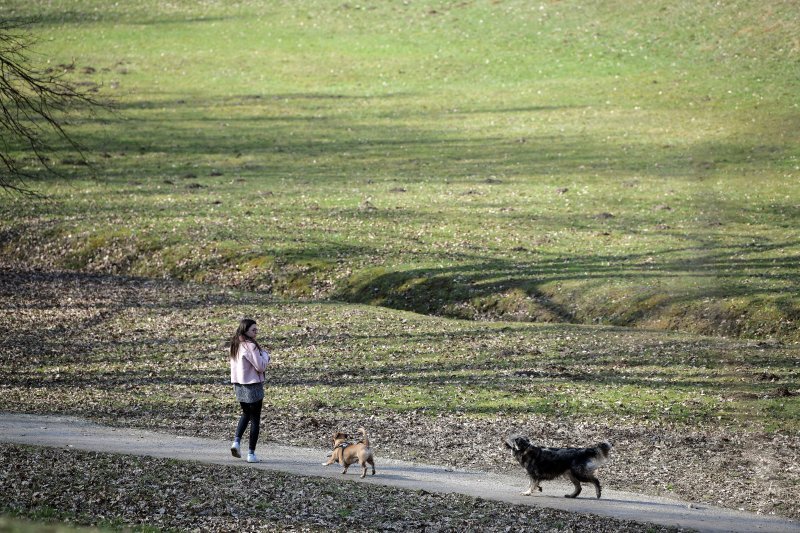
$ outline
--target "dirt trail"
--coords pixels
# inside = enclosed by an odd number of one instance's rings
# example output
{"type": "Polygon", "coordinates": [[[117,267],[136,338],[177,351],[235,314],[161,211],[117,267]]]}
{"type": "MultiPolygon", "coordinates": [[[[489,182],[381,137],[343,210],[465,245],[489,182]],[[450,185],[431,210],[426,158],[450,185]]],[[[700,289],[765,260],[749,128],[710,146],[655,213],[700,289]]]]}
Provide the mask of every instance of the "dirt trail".
{"type": "MultiPolygon", "coordinates": [[[[346,476],[349,481],[379,484],[407,489],[441,493],[458,493],[481,498],[518,504],[541,506],[564,510],[693,529],[710,532],[800,532],[800,524],[791,520],[757,515],[688,502],[612,490],[604,487],[602,500],[595,500],[592,487],[585,488],[582,496],[573,500],[562,497],[573,490],[570,483],[556,481],[545,483],[541,494],[533,497],[520,496],[520,492],[528,486],[524,474],[509,476],[476,471],[461,470],[388,459],[377,456],[377,475],[360,480],[360,468],[351,468],[346,476]]],[[[106,427],[79,418],[0,413],[0,441],[8,443],[54,447],[195,461],[238,467],[281,471],[308,476],[341,477],[339,466],[322,467],[327,450],[282,446],[272,443],[260,443],[259,454],[265,462],[251,465],[230,455],[227,441],[177,436],[135,429],[106,427]]]]}

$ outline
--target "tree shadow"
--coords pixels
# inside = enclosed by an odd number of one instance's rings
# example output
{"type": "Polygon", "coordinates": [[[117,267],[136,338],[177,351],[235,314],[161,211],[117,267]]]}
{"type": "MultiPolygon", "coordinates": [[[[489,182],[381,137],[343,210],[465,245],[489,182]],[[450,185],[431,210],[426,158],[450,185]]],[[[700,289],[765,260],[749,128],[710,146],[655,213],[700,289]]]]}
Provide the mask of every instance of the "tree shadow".
{"type": "Polygon", "coordinates": [[[447,314],[448,306],[474,304],[482,299],[518,291],[523,304],[543,307],[554,321],[575,322],[573,307],[548,295],[542,286],[580,281],[590,289],[593,284],[626,281],[642,288],[641,293],[628,296],[643,303],[658,296],[649,306],[627,305],[634,311],[611,322],[615,325],[634,325],[647,314],[657,314],[659,310],[681,304],[688,304],[710,298],[729,299],[752,297],[777,297],[791,317],[798,312],[781,284],[757,285],[743,283],[753,276],[766,281],[797,280],[793,271],[800,257],[788,256],[777,258],[763,257],[764,252],[796,248],[798,241],[753,245],[707,244],[663,250],[658,262],[650,262],[650,253],[635,253],[624,256],[598,254],[540,258],[533,261],[487,259],[443,268],[422,268],[391,272],[378,271],[372,276],[363,275],[352,285],[338,292],[336,297],[344,301],[373,304],[428,314],[447,314]],[[671,278],[711,280],[679,292],[664,294],[656,288],[649,290],[644,288],[655,279],[660,283],[671,278]]]}
{"type": "MultiPolygon", "coordinates": [[[[435,114],[421,111],[407,102],[416,96],[402,93],[371,95],[308,92],[239,95],[211,100],[192,96],[163,95],[164,99],[121,104],[122,114],[105,122],[104,131],[84,131],[82,141],[98,153],[162,154],[179,161],[195,158],[229,158],[231,154],[244,154],[261,159],[257,170],[296,178],[337,180],[377,166],[403,180],[433,175],[441,179],[458,179],[488,173],[509,178],[537,175],[594,177],[600,171],[628,175],[646,172],[668,177],[699,177],[725,165],[752,168],[785,160],[787,147],[777,144],[752,146],[737,140],[699,142],[677,149],[652,141],[616,145],[584,133],[550,133],[517,137],[510,135],[466,136],[454,129],[452,134],[442,130],[435,114]],[[365,115],[363,101],[372,104],[365,115]],[[390,113],[382,109],[391,104],[390,113]]],[[[564,108],[531,106],[465,110],[469,113],[535,115],[560,111],[564,108]]],[[[440,121],[458,120],[451,113],[439,112],[440,121]]],[[[114,175],[113,167],[104,174],[111,179],[114,175]]]]}
{"type": "MultiPolygon", "coordinates": [[[[447,183],[452,188],[486,182],[486,175],[501,176],[490,185],[510,189],[537,177],[571,180],[614,179],[646,173],[665,179],[696,180],[725,168],[768,168],[785,161],[789,148],[779,145],[749,145],[737,139],[697,142],[676,150],[653,141],[617,145],[587,133],[545,133],[523,139],[500,133],[467,135],[462,128],[443,129],[437,121],[458,120],[450,113],[436,112],[426,117],[409,95],[399,94],[373,96],[313,93],[246,94],[216,99],[166,94],[130,106],[131,116],[109,119],[106,132],[86,131],[85,144],[120,160],[103,170],[103,179],[124,184],[145,175],[144,184],[122,189],[144,199],[174,193],[192,201],[220,204],[224,208],[237,198],[236,187],[278,199],[282,182],[339,190],[371,177],[377,167],[383,180],[447,183]],[[243,185],[207,182],[217,166],[226,179],[239,179],[243,185]],[[165,185],[165,189],[153,187],[154,179],[165,185]]],[[[513,260],[508,249],[495,254],[478,246],[439,254],[449,263],[462,263],[455,267],[410,269],[400,272],[367,272],[335,289],[334,297],[344,301],[377,304],[399,309],[464,318],[497,316],[539,321],[588,322],[598,320],[619,325],[634,325],[670,307],[701,302],[704,298],[727,299],[758,297],[774,299],[783,319],[797,320],[798,307],[781,295],[788,289],[777,283],[764,287],[767,280],[798,284],[797,253],[769,260],[757,254],[797,249],[797,241],[729,245],[724,242],[745,242],[749,236],[711,230],[700,221],[689,230],[662,227],[654,233],[697,244],[659,251],[656,259],[644,253],[547,255],[534,243],[523,245],[513,260]],[[584,310],[553,296],[552,285],[580,281],[589,289],[611,282],[641,283],[642,287],[632,286],[628,309],[612,309],[612,318],[584,310]],[[660,294],[652,287],[682,278],[701,280],[701,285],[660,294]],[[518,302],[508,298],[509,291],[518,291],[518,302]],[[754,275],[762,283],[748,283],[754,275]]],[[[536,222],[536,229],[636,233],[653,229],[653,214],[631,213],[599,219],[597,213],[543,214],[536,222]]],[[[294,212],[315,209],[325,215],[378,224],[389,231],[406,224],[442,223],[442,216],[425,209],[326,208],[293,205],[284,207],[294,212]]],[[[751,214],[776,227],[791,228],[800,223],[800,211],[788,200],[768,209],[743,207],[711,195],[693,200],[703,204],[708,225],[751,214]]],[[[364,257],[380,257],[380,249],[367,243],[345,245],[322,234],[288,249],[287,258],[299,261],[329,258],[358,262],[364,257]]],[[[499,107],[468,109],[462,113],[513,113],[533,118],[562,109],[499,107]]],[[[531,214],[509,211],[491,215],[505,223],[523,226],[531,214]]],[[[482,209],[499,209],[501,205],[471,195],[470,208],[479,216],[482,209]]],[[[111,213],[121,207],[97,199],[96,213],[111,213]]],[[[409,262],[437,263],[437,252],[430,251],[419,261],[411,254],[409,262]]],[[[219,228],[211,240],[238,239],[237,235],[219,228]]],[[[188,268],[228,267],[224,257],[215,266],[198,263],[188,268]]],[[[736,334],[737,325],[720,328],[719,333],[736,334]]],[[[400,243],[404,235],[391,235],[400,243]]]]}

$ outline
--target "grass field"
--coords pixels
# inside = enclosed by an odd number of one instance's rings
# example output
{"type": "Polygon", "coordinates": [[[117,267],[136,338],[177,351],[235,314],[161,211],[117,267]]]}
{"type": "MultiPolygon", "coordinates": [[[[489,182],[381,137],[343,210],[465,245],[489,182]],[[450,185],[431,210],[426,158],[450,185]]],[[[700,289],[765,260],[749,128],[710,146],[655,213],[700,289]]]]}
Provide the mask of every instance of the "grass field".
{"type": "Polygon", "coordinates": [[[4,15],[20,20],[36,16],[37,49],[52,68],[75,63],[67,76],[117,103],[116,113],[73,118],[73,131],[87,146],[95,178],[68,153],[53,158],[70,180],[43,179],[27,183],[48,199],[5,197],[0,204],[2,254],[57,268],[175,278],[250,288],[292,297],[329,298],[462,318],[610,324],[753,337],[797,338],[800,188],[798,8],[793,2],[704,4],[689,2],[505,2],[340,4],[327,2],[205,3],[5,2],[4,15]]]}
{"type": "Polygon", "coordinates": [[[508,458],[495,449],[500,434],[522,430],[553,446],[613,437],[618,458],[606,474],[615,487],[798,517],[798,503],[787,497],[797,485],[800,341],[800,108],[800,9],[795,2],[468,1],[464,2],[125,2],[0,0],[0,18],[36,19],[32,27],[41,61],[115,105],[115,111],[70,117],[71,132],[87,146],[91,169],[66,150],[52,154],[64,180],[42,174],[27,184],[43,197],[0,196],[0,410],[73,414],[115,423],[228,439],[235,410],[226,381],[225,341],[241,315],[255,316],[276,359],[269,378],[270,427],[264,439],[324,447],[332,429],[367,424],[385,456],[480,468],[508,469],[508,458]]]}

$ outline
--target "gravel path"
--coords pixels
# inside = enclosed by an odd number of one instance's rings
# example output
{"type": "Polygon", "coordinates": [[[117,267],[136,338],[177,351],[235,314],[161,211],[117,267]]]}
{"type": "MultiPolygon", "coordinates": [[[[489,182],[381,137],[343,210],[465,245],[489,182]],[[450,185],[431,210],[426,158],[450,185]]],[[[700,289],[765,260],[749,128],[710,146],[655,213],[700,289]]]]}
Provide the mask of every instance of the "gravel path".
{"type": "MultiPolygon", "coordinates": [[[[593,490],[586,489],[583,496],[573,500],[563,498],[563,494],[571,491],[571,484],[557,481],[544,484],[543,494],[526,498],[519,494],[527,485],[524,475],[502,475],[471,470],[461,470],[377,457],[377,476],[360,480],[358,468],[351,468],[347,475],[348,481],[369,483],[435,493],[457,493],[492,500],[551,508],[711,532],[757,531],[768,532],[799,532],[800,524],[794,521],[739,512],[710,506],[607,489],[599,501],[593,497],[593,490]]],[[[266,443],[259,447],[259,453],[266,462],[252,465],[230,456],[227,441],[191,437],[181,437],[148,431],[104,426],[73,417],[27,415],[2,413],[0,417],[0,441],[7,443],[44,446],[195,461],[212,464],[279,471],[309,476],[342,477],[338,466],[322,467],[327,450],[285,446],[266,443]]]]}

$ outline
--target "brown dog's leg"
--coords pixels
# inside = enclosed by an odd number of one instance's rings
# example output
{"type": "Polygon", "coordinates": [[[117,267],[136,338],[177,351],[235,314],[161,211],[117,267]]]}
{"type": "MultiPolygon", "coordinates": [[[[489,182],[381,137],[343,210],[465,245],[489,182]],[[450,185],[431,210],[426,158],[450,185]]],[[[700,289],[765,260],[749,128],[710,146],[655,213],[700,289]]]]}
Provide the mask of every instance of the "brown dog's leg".
{"type": "Polygon", "coordinates": [[[367,460],[367,462],[371,465],[372,469],[372,475],[375,475],[375,468],[374,459],[371,457],[370,456],[367,460]]]}
{"type": "Polygon", "coordinates": [[[575,489],[572,494],[565,495],[565,497],[570,498],[576,498],[581,492],[582,488],[580,482],[573,472],[568,472],[567,476],[574,485],[575,489]]]}
{"type": "Polygon", "coordinates": [[[326,462],[322,463],[323,466],[328,466],[337,462],[338,462],[340,455],[341,455],[340,448],[334,448],[334,449],[329,458],[326,462]]]}

